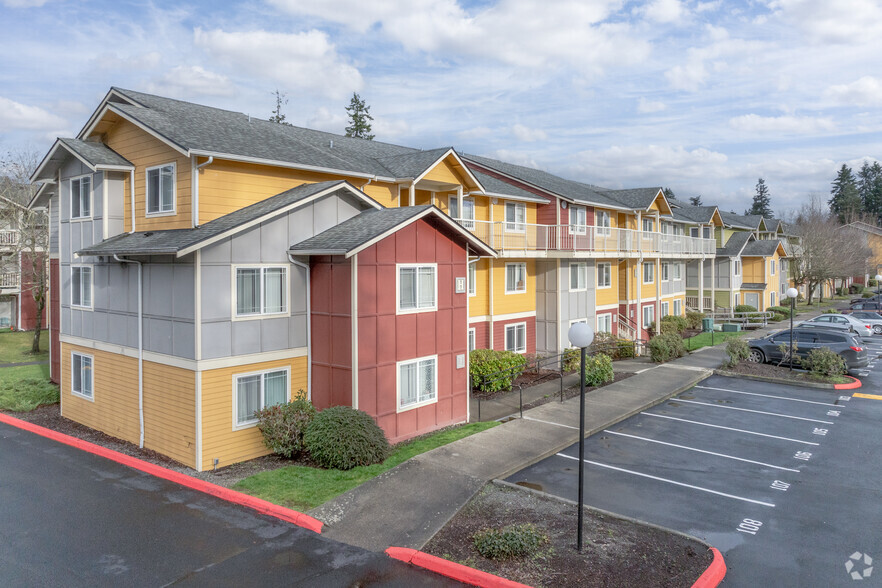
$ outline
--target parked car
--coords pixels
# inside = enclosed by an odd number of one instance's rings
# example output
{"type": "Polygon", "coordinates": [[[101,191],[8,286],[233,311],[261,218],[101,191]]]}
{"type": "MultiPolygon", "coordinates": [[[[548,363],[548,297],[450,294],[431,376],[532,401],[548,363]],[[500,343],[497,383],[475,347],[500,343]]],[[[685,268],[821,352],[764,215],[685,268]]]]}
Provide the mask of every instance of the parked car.
{"type": "Polygon", "coordinates": [[[882,315],[877,312],[860,310],[856,311],[852,311],[850,315],[870,325],[874,334],[882,334],[882,315]]]}
{"type": "Polygon", "coordinates": [[[874,294],[873,296],[865,298],[861,297],[862,298],[854,298],[850,300],[850,304],[858,303],[866,301],[877,302],[882,302],[882,297],[878,294],[874,294]]]}
{"type": "Polygon", "coordinates": [[[823,314],[799,323],[800,325],[809,324],[818,324],[824,326],[846,326],[847,330],[854,332],[861,336],[870,336],[873,330],[869,324],[856,318],[849,314],[823,314]]]}
{"type": "MultiPolygon", "coordinates": [[[[812,349],[827,347],[844,358],[848,370],[854,370],[866,367],[869,362],[868,352],[855,335],[847,331],[828,328],[808,327],[809,328],[793,327],[793,339],[796,349],[795,358],[805,358],[812,349]]],[[[748,344],[750,349],[748,361],[759,363],[771,362],[776,363],[780,362],[784,357],[780,347],[790,345],[790,329],[785,329],[762,338],[749,340],[748,344]]]]}
{"type": "Polygon", "coordinates": [[[866,301],[862,301],[851,304],[848,310],[852,311],[859,310],[864,310],[877,311],[882,310],[882,302],[876,301],[868,300],[866,301]]]}

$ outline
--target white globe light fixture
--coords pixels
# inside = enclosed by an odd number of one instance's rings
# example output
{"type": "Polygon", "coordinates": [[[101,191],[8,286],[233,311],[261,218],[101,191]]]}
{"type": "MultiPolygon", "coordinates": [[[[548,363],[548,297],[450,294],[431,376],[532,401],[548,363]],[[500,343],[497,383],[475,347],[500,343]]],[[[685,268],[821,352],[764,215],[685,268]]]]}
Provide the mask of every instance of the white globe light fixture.
{"type": "Polygon", "coordinates": [[[793,318],[795,307],[795,302],[798,297],[799,293],[797,289],[792,287],[787,290],[785,294],[790,300],[790,332],[789,361],[789,368],[791,372],[793,368],[793,318]]]}
{"type": "Polygon", "coordinates": [[[577,551],[582,552],[583,508],[584,466],[585,410],[585,376],[586,348],[591,345],[594,338],[594,331],[587,323],[574,323],[567,332],[570,343],[581,350],[580,373],[580,422],[579,449],[578,504],[577,551]]]}
{"type": "Polygon", "coordinates": [[[797,299],[799,294],[797,289],[792,287],[788,289],[787,289],[785,295],[789,298],[794,300],[797,299]]]}

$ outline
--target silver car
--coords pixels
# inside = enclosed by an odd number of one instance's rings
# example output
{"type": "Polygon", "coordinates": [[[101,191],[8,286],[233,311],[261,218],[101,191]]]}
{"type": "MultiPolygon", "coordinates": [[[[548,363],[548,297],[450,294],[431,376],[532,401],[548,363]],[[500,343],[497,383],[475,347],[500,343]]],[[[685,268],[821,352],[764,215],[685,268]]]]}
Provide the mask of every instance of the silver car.
{"type": "Polygon", "coordinates": [[[870,325],[874,334],[878,335],[882,334],[882,314],[872,311],[853,311],[850,315],[865,323],[870,325]]]}
{"type": "Polygon", "coordinates": [[[823,314],[799,323],[807,325],[813,324],[815,325],[845,328],[861,336],[870,336],[873,331],[871,325],[867,322],[845,314],[823,314]]]}

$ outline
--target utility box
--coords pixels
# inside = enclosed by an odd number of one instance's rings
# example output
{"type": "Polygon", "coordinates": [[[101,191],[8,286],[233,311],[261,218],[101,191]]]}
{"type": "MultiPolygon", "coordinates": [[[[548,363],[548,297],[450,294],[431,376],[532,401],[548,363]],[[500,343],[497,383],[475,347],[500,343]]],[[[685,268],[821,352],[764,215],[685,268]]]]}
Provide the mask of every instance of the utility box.
{"type": "Polygon", "coordinates": [[[709,332],[713,330],[714,324],[714,318],[702,318],[702,332],[709,332]]]}
{"type": "Polygon", "coordinates": [[[722,325],[722,332],[741,332],[741,324],[734,323],[734,324],[726,323],[722,325]]]}

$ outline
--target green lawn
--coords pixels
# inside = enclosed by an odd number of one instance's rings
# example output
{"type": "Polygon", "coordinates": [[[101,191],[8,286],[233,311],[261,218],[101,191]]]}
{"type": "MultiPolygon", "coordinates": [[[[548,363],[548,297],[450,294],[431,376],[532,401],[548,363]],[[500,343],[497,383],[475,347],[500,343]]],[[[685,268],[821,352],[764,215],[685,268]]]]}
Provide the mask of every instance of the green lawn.
{"type": "Polygon", "coordinates": [[[51,404],[59,402],[59,394],[58,387],[49,381],[49,364],[0,368],[0,410],[23,412],[30,411],[43,404],[51,404]]]}
{"type": "Polygon", "coordinates": [[[40,345],[40,353],[35,355],[30,352],[33,340],[34,331],[16,332],[6,331],[0,332],[0,363],[14,363],[40,361],[48,361],[49,337],[48,329],[41,332],[40,345]]]}
{"type": "Polygon", "coordinates": [[[327,470],[302,466],[293,466],[260,473],[245,479],[236,484],[234,488],[274,503],[301,511],[309,510],[375,477],[414,456],[493,427],[500,423],[494,422],[481,422],[455,427],[396,446],[390,456],[382,463],[369,466],[361,466],[345,471],[333,469],[327,470]]]}
{"type": "Polygon", "coordinates": [[[712,334],[708,332],[702,333],[692,337],[684,339],[684,343],[688,351],[693,351],[700,348],[721,343],[729,339],[739,337],[746,333],[742,332],[714,332],[712,341],[712,334]]]}

